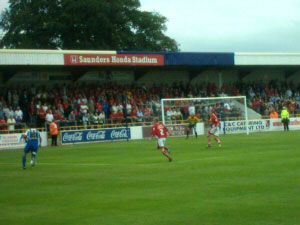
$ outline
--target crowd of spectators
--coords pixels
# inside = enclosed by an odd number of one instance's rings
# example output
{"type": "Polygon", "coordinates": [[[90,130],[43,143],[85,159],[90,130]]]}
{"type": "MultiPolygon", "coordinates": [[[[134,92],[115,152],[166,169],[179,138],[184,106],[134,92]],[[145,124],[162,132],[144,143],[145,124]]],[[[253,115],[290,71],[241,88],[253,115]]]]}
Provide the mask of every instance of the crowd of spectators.
{"type": "Polygon", "coordinates": [[[229,95],[243,95],[247,96],[248,102],[248,106],[252,108],[257,112],[265,117],[269,117],[272,112],[280,112],[284,106],[287,108],[291,116],[295,116],[295,115],[300,113],[300,85],[296,86],[293,82],[281,82],[273,80],[267,83],[262,81],[256,82],[251,82],[247,83],[239,82],[233,85],[222,85],[221,91],[229,95]]]}
{"type": "MultiPolygon", "coordinates": [[[[262,115],[268,115],[274,110],[278,111],[285,105],[292,115],[299,112],[300,93],[300,89],[292,84],[282,83],[272,81],[268,83],[261,82],[245,83],[241,82],[224,84],[219,91],[215,83],[189,84],[178,83],[150,86],[133,84],[129,85],[120,85],[115,83],[103,84],[80,84],[48,86],[37,86],[33,85],[29,87],[18,86],[12,87],[5,87],[0,90],[0,128],[12,130],[24,123],[34,124],[40,127],[44,126],[45,122],[50,122],[54,120],[64,126],[71,126],[77,124],[85,125],[113,123],[124,123],[125,113],[130,123],[140,123],[151,121],[154,116],[160,116],[161,112],[161,98],[175,98],[208,97],[224,95],[246,95],[248,100],[248,105],[262,115]]],[[[209,106],[195,103],[185,102],[185,105],[168,107],[166,104],[165,109],[167,119],[174,120],[186,119],[189,113],[190,107],[195,107],[194,113],[202,117],[208,114],[209,110],[209,106]]],[[[239,108],[223,102],[215,105],[220,116],[224,118],[230,114],[231,117],[242,115],[239,108]]]]}

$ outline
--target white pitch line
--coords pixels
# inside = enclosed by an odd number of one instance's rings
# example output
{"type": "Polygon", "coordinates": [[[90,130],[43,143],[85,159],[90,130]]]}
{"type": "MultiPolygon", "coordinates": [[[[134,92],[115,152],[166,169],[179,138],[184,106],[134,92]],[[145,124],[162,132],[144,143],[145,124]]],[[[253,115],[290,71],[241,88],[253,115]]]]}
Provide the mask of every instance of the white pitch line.
{"type": "MultiPolygon", "coordinates": [[[[56,165],[63,166],[146,166],[161,165],[165,164],[168,165],[186,163],[196,161],[201,161],[218,159],[223,158],[225,157],[212,157],[210,158],[203,158],[187,160],[179,161],[173,161],[172,163],[168,163],[166,160],[163,162],[154,163],[140,164],[114,164],[96,163],[49,163],[37,162],[37,165],[49,165],[58,166],[56,165]]],[[[19,163],[0,163],[0,165],[19,165],[19,163]]]]}

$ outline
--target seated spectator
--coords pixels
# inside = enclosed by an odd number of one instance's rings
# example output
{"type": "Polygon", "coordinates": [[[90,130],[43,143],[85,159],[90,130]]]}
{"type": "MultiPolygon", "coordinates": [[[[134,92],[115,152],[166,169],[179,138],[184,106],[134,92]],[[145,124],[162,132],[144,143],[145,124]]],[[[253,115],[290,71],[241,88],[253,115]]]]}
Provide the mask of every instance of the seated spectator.
{"type": "Polygon", "coordinates": [[[105,119],[105,114],[102,110],[98,113],[97,114],[97,120],[99,124],[104,124],[105,122],[106,117],[105,119]]]}
{"type": "Polygon", "coordinates": [[[169,121],[171,121],[172,120],[173,112],[171,108],[168,108],[167,112],[166,113],[166,117],[167,115],[166,119],[169,121]]]}
{"type": "Polygon", "coordinates": [[[94,114],[91,112],[89,112],[89,116],[90,124],[93,125],[98,124],[98,122],[97,118],[96,113],[94,114]]]}
{"type": "MultiPolygon", "coordinates": [[[[175,114],[176,120],[182,120],[183,118],[182,114],[179,108],[178,107],[175,111],[175,114]]],[[[200,114],[199,113],[199,115],[200,115],[200,114]]]]}

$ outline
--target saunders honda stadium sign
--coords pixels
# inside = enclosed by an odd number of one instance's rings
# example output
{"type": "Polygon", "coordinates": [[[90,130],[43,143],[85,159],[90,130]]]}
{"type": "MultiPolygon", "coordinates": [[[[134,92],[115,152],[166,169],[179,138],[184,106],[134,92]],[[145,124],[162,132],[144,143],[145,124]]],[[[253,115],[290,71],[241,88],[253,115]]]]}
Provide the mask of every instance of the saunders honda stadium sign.
{"type": "Polygon", "coordinates": [[[104,66],[102,65],[112,66],[110,65],[130,66],[134,65],[135,66],[163,66],[164,64],[164,56],[159,54],[64,54],[64,61],[65,65],[80,66],[95,66],[99,65],[104,66]]]}
{"type": "Polygon", "coordinates": [[[89,130],[68,131],[62,131],[61,134],[61,143],[64,144],[76,143],[93,142],[106,141],[113,140],[130,139],[131,135],[130,133],[130,129],[123,128],[119,128],[117,129],[109,129],[89,130]]]}

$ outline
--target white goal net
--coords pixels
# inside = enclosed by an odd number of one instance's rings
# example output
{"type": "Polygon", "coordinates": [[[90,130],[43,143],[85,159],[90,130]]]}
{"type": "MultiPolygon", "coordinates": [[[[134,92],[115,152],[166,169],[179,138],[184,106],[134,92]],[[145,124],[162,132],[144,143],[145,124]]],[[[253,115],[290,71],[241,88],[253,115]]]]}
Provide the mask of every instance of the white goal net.
{"type": "Polygon", "coordinates": [[[187,123],[188,116],[193,115],[197,116],[205,125],[206,128],[209,128],[209,117],[211,111],[215,111],[217,116],[220,121],[220,133],[244,133],[249,134],[248,120],[247,105],[246,96],[234,96],[232,97],[217,97],[195,98],[179,98],[161,99],[161,105],[162,119],[163,123],[167,125],[170,124],[187,123]]]}

